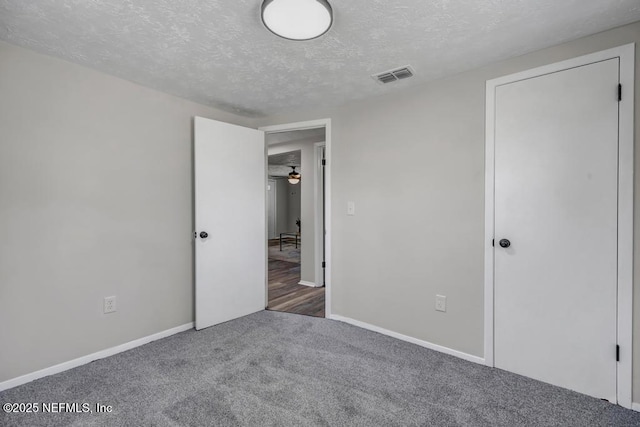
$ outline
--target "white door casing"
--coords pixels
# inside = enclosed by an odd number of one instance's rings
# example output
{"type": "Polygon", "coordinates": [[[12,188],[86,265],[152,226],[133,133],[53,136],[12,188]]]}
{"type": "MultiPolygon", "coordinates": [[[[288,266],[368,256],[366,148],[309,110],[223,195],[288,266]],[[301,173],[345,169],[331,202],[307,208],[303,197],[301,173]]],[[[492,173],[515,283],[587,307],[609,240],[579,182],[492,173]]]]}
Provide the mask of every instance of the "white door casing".
{"type": "Polygon", "coordinates": [[[325,150],[326,142],[314,143],[315,182],[314,198],[315,246],[315,283],[317,287],[321,287],[325,285],[325,268],[322,266],[325,261],[325,239],[326,235],[324,214],[325,206],[325,178],[324,174],[325,150]]]}
{"type": "Polygon", "coordinates": [[[487,136],[485,290],[485,358],[487,364],[569,388],[627,406],[631,405],[631,338],[632,188],[633,46],[625,46],[487,82],[487,136]],[[626,103],[617,101],[618,78],[630,95],[626,103]],[[500,248],[499,241],[504,238],[511,240],[510,248],[500,248]],[[620,362],[616,362],[616,343],[621,345],[620,362]]]}
{"type": "Polygon", "coordinates": [[[264,132],[203,118],[195,117],[194,159],[195,211],[196,239],[195,244],[195,263],[196,329],[201,329],[265,309],[266,293],[266,172],[264,132]],[[200,237],[201,232],[207,232],[207,238],[200,237]]]}

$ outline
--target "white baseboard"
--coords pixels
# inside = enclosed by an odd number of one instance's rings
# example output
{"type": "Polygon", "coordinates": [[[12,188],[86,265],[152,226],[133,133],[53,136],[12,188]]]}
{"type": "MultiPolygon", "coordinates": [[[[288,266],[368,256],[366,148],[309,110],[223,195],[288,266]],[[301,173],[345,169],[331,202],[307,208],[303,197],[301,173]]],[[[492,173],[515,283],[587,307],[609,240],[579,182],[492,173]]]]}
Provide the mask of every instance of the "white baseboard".
{"type": "Polygon", "coordinates": [[[195,323],[191,322],[183,325],[141,338],[113,347],[109,348],[87,355],[43,369],[11,379],[0,383],[0,392],[32,381],[40,378],[59,373],[79,366],[87,364],[93,361],[111,356],[143,345],[193,328],[195,323]]]}
{"type": "Polygon", "coordinates": [[[316,284],[313,282],[311,282],[302,280],[297,283],[300,285],[302,285],[312,287],[316,287],[316,284]]]}
{"type": "Polygon", "coordinates": [[[484,365],[486,359],[472,355],[422,340],[395,332],[376,326],[363,322],[338,315],[330,315],[328,318],[350,324],[361,328],[376,332],[404,341],[408,342],[436,351],[450,355],[472,362],[484,365]]]}
{"type": "Polygon", "coordinates": [[[640,403],[634,403],[636,402],[632,403],[632,405],[631,409],[635,411],[640,412],[640,403]]]}

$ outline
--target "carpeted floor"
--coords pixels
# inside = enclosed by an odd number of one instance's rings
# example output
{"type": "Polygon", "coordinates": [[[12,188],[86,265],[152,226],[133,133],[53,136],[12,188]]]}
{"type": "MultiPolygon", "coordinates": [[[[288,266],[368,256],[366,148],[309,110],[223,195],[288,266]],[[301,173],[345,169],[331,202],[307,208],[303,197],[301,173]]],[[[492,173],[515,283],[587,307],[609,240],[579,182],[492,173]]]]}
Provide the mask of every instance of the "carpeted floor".
{"type": "Polygon", "coordinates": [[[640,426],[640,414],[605,402],[509,373],[475,364],[335,321],[281,313],[264,311],[198,332],[189,331],[59,374],[0,393],[0,402],[71,402],[112,405],[113,413],[0,414],[1,426],[279,426],[602,426],[640,426]]]}

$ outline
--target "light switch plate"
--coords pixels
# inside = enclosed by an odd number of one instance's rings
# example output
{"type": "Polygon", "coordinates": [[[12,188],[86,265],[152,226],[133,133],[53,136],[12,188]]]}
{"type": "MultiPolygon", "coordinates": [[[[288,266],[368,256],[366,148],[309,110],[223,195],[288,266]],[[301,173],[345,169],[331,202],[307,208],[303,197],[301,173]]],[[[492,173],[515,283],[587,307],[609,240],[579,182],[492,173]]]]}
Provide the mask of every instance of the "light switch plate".
{"type": "Polygon", "coordinates": [[[435,308],[437,312],[438,311],[446,312],[446,296],[438,295],[436,295],[436,304],[435,308]]]}
{"type": "Polygon", "coordinates": [[[348,201],[347,206],[347,215],[351,215],[351,216],[355,215],[355,202],[351,201],[348,201]]]}

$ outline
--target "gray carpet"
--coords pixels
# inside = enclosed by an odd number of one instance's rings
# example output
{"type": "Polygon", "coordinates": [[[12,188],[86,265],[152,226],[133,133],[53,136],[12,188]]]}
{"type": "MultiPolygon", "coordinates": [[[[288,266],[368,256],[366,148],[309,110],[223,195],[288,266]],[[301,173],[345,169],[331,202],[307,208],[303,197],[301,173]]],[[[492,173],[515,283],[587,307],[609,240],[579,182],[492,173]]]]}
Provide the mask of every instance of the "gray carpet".
{"type": "Polygon", "coordinates": [[[113,405],[113,413],[0,414],[0,426],[242,426],[460,426],[640,426],[640,414],[605,402],[509,373],[468,362],[345,324],[325,319],[265,311],[198,332],[189,331],[59,374],[0,393],[0,402],[72,402],[113,405]]]}

